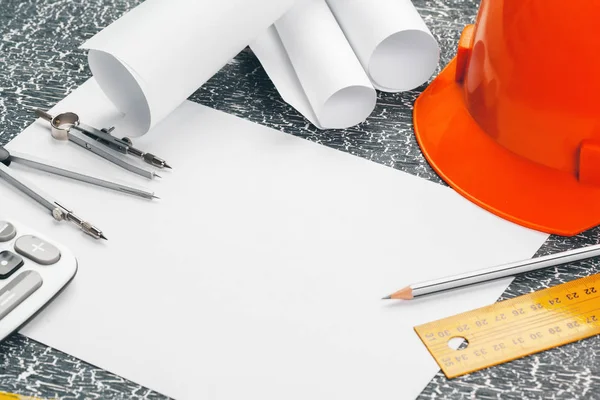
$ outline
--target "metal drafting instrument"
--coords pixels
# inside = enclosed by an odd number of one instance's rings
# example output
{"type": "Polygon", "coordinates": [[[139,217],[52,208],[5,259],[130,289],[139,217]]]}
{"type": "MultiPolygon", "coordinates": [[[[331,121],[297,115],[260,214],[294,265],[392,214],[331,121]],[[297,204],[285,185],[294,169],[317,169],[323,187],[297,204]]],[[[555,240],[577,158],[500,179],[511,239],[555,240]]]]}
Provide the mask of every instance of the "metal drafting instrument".
{"type": "Polygon", "coordinates": [[[423,282],[410,285],[384,298],[385,299],[408,300],[430,294],[438,293],[444,291],[512,276],[519,274],[544,268],[556,266],[568,263],[600,256],[600,245],[593,245],[558,253],[534,258],[461,274],[430,281],[423,282]]]}
{"type": "Polygon", "coordinates": [[[600,334],[600,275],[596,274],[536,292],[525,295],[415,327],[416,332],[444,373],[450,379],[513,360],[600,334]],[[450,348],[448,342],[453,338],[463,345],[450,348]]]}
{"type": "Polygon", "coordinates": [[[147,163],[159,168],[171,168],[165,161],[157,157],[152,154],[143,152],[133,147],[131,141],[116,138],[110,134],[113,128],[99,130],[90,126],[81,123],[78,115],[71,112],[66,112],[53,116],[37,108],[35,112],[37,116],[51,123],[51,133],[54,138],[60,140],[68,140],[97,155],[129,171],[149,179],[159,176],[152,171],[146,170],[131,164],[105,150],[110,149],[124,155],[131,155],[141,159],[147,163]]]}
{"type": "Polygon", "coordinates": [[[30,183],[16,176],[12,170],[5,164],[10,164],[10,155],[3,147],[0,151],[0,177],[13,186],[28,196],[50,211],[53,218],[58,221],[65,220],[71,222],[80,228],[85,233],[96,239],[106,239],[102,231],[93,225],[79,217],[72,211],[51,197],[47,195],[30,183]]]}
{"type": "Polygon", "coordinates": [[[56,175],[102,187],[124,193],[148,199],[159,198],[147,190],[89,175],[77,172],[55,163],[39,159],[30,155],[14,152],[10,152],[0,145],[0,162],[4,163],[8,167],[11,163],[15,163],[27,166],[31,168],[47,172],[56,175]]]}

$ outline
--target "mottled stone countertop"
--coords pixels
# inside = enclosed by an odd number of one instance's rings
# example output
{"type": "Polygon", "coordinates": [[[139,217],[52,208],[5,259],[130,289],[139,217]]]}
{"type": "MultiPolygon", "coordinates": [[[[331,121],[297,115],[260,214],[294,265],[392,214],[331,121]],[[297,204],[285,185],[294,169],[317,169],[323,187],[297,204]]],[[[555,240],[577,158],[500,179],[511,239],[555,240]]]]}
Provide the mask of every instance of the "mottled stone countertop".
{"type": "MultiPolygon", "coordinates": [[[[0,144],[5,144],[35,119],[29,110],[33,107],[50,108],[91,76],[81,44],[137,4],[140,0],[0,0],[0,144]]],[[[246,49],[192,96],[191,100],[273,128],[413,174],[440,184],[444,184],[428,165],[421,154],[412,131],[412,104],[422,89],[399,94],[380,93],[376,110],[366,122],[352,129],[322,132],[313,128],[294,110],[282,101],[253,54],[246,49]]],[[[600,336],[582,341],[449,381],[440,372],[421,393],[423,399],[452,398],[478,398],[553,399],[600,398],[599,364],[595,353],[600,351],[600,336]]],[[[159,394],[15,333],[0,346],[0,391],[47,398],[75,399],[166,398],[159,394]]],[[[443,49],[441,67],[455,54],[456,45],[463,26],[474,21],[479,5],[479,0],[413,0],[443,49]]],[[[600,269],[598,261],[594,260],[517,277],[502,297],[508,298],[595,273],[600,269]]],[[[538,253],[544,254],[598,242],[600,230],[596,229],[571,238],[551,237],[538,253]]]]}

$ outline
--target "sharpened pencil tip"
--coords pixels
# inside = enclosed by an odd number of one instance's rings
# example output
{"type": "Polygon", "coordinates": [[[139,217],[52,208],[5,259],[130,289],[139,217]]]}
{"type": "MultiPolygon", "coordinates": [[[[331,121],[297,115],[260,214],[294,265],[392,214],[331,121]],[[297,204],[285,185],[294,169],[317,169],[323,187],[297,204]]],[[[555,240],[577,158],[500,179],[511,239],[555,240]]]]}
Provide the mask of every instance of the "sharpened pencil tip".
{"type": "Polygon", "coordinates": [[[103,233],[102,235],[101,233],[100,237],[101,239],[108,240],[103,233]]]}
{"type": "Polygon", "coordinates": [[[172,169],[173,168],[169,165],[165,163],[164,166],[164,168],[172,169]]]}
{"type": "Polygon", "coordinates": [[[159,175],[155,173],[154,172],[154,176],[160,178],[161,178],[163,177],[159,175]]]}
{"type": "Polygon", "coordinates": [[[385,297],[383,297],[382,300],[386,300],[391,299],[391,295],[385,297]]]}
{"type": "Polygon", "coordinates": [[[152,195],[152,198],[155,199],[159,199],[161,198],[155,195],[152,195]]]}

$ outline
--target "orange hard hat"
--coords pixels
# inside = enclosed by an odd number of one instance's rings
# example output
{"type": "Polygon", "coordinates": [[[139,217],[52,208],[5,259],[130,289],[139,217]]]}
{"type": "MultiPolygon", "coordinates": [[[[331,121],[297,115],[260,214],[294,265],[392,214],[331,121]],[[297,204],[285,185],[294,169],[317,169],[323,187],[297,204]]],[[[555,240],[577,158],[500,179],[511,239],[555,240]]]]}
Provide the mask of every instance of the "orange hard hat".
{"type": "Polygon", "coordinates": [[[557,235],[571,236],[600,224],[600,36],[597,25],[600,3],[595,1],[551,2],[544,0],[482,0],[475,23],[466,27],[461,36],[456,56],[416,100],[413,114],[416,138],[427,160],[437,173],[455,190],[478,205],[503,218],[530,228],[557,235]]]}

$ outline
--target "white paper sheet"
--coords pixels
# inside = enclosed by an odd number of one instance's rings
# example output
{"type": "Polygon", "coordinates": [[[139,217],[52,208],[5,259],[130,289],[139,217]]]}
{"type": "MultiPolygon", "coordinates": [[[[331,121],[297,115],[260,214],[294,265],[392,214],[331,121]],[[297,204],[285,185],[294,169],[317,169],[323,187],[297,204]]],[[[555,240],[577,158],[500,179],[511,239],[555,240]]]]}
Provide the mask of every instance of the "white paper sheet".
{"type": "Polygon", "coordinates": [[[82,48],[89,49],[89,67],[106,94],[121,112],[125,113],[130,136],[138,136],[145,133],[168,115],[230,60],[288,10],[296,0],[146,0],[97,34],[84,44],[82,48]]]}
{"type": "Polygon", "coordinates": [[[348,128],[364,121],[373,112],[377,98],[376,92],[329,8],[324,0],[308,0],[295,6],[250,45],[284,100],[295,108],[314,125],[321,129],[336,129],[348,128]]]}
{"type": "MultiPolygon", "coordinates": [[[[404,303],[384,301],[380,298],[409,283],[531,257],[548,236],[519,226],[483,211],[447,187],[186,101],[135,144],[168,160],[175,168],[173,173],[163,172],[164,178],[144,184],[155,189],[162,201],[150,202],[40,173],[27,174],[38,186],[105,231],[109,242],[93,241],[68,224],[55,224],[45,210],[0,181],[2,214],[19,220],[69,246],[79,259],[79,273],[67,290],[21,332],[32,338],[177,399],[406,399],[415,398],[439,369],[412,329],[416,325],[494,302],[511,279],[404,303]]],[[[50,138],[47,122],[36,122],[8,144],[8,148],[55,160],[62,160],[127,181],[144,182],[69,143],[60,143],[50,138]]],[[[100,127],[119,120],[119,115],[92,79],[57,105],[52,111],[77,111],[86,123],[100,127]]]]}
{"type": "Polygon", "coordinates": [[[440,50],[438,44],[413,4],[411,0],[326,0],[338,22],[376,88],[388,92],[399,92],[413,89],[427,82],[438,66],[440,50]]]}

